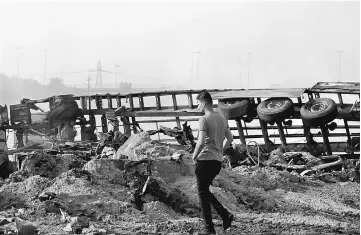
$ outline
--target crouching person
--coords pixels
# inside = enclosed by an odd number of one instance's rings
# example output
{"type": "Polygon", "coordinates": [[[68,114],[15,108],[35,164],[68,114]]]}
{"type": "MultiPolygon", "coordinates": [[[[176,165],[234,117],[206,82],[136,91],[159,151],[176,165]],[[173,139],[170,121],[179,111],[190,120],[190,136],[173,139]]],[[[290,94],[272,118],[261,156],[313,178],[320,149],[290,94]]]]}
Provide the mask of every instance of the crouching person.
{"type": "Polygon", "coordinates": [[[199,127],[198,140],[193,155],[193,159],[196,165],[195,170],[199,199],[205,226],[205,231],[198,234],[216,234],[216,233],[212,219],[210,203],[212,204],[223,221],[223,229],[225,230],[230,227],[234,217],[217,199],[209,190],[209,188],[213,180],[220,173],[223,153],[224,149],[229,146],[233,139],[232,135],[229,128],[227,120],[220,114],[214,111],[212,106],[213,102],[211,96],[208,92],[202,92],[197,96],[198,108],[204,115],[199,120],[199,127]],[[223,143],[225,138],[227,139],[223,146],[223,143]]]}

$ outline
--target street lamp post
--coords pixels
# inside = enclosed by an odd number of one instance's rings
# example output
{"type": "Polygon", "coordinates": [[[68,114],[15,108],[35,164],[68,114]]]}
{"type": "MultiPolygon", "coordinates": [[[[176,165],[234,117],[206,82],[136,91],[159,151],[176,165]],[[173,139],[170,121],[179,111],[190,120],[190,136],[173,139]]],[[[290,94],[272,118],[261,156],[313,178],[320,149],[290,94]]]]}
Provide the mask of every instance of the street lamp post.
{"type": "Polygon", "coordinates": [[[17,49],[17,76],[19,79],[19,46],[17,49]]]}
{"type": "Polygon", "coordinates": [[[248,72],[248,89],[250,89],[250,70],[251,56],[251,52],[249,52],[249,57],[248,72]]]}
{"type": "MultiPolygon", "coordinates": [[[[197,52],[193,52],[193,53],[198,55],[197,56],[196,64],[197,62],[196,67],[196,85],[198,88],[198,84],[199,70],[199,64],[200,58],[199,60],[200,54],[202,52],[198,51],[197,52]]],[[[193,67],[192,68],[193,70],[193,67]]]]}
{"type": "Polygon", "coordinates": [[[44,87],[46,84],[46,71],[47,57],[47,50],[44,50],[45,56],[44,71],[44,87]]]}
{"type": "Polygon", "coordinates": [[[239,63],[240,69],[239,73],[240,79],[240,83],[242,88],[242,67],[241,60],[237,60],[237,63],[239,63]]]}
{"type": "Polygon", "coordinates": [[[118,86],[117,84],[118,84],[117,80],[119,79],[117,77],[119,65],[115,64],[116,72],[116,77],[115,88],[119,87],[118,86]]]}
{"type": "Polygon", "coordinates": [[[340,58],[341,52],[344,52],[342,51],[336,51],[338,54],[338,59],[339,67],[338,65],[339,69],[338,78],[338,82],[340,82],[340,67],[341,63],[340,62],[340,58]]]}

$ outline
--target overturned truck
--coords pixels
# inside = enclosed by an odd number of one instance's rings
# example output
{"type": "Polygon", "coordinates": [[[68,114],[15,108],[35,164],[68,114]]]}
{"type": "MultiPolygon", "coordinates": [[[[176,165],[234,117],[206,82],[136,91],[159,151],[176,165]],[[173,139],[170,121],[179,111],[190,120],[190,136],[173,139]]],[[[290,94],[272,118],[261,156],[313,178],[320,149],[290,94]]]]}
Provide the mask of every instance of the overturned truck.
{"type": "MultiPolygon", "coordinates": [[[[2,155],[13,155],[9,178],[0,182],[0,214],[0,222],[6,225],[8,234],[15,230],[24,232],[30,222],[43,233],[55,232],[95,234],[167,234],[174,232],[181,234],[193,234],[200,229],[200,209],[197,202],[194,173],[191,157],[192,148],[197,140],[197,120],[202,115],[194,106],[195,96],[202,91],[192,90],[123,94],[100,94],[89,96],[60,96],[37,100],[23,99],[20,105],[10,105],[10,116],[7,107],[1,109],[1,127],[2,155]],[[6,143],[8,129],[16,131],[17,149],[7,150],[6,143]],[[31,132],[43,137],[42,145],[34,145],[27,136],[31,132]],[[40,110],[35,116],[31,110],[39,109],[40,103],[49,103],[49,111],[40,110]]],[[[236,217],[234,226],[229,234],[261,234],[268,230],[278,234],[312,234],[340,232],[353,233],[359,230],[359,190],[359,109],[359,83],[331,83],[321,82],[308,89],[209,90],[215,102],[213,107],[227,118],[235,141],[224,154],[223,169],[211,188],[214,193],[236,217]],[[327,184],[340,181],[344,184],[327,184]]]]}
{"type": "MultiPolygon", "coordinates": [[[[242,145],[250,141],[256,141],[259,146],[274,149],[281,145],[287,149],[296,151],[303,149],[319,155],[323,153],[330,155],[334,152],[352,154],[359,148],[359,131],[360,107],[359,98],[360,92],[358,83],[337,83],[319,82],[309,89],[296,88],[288,89],[256,89],[208,90],[217,102],[213,106],[228,119],[234,138],[239,140],[242,145]]],[[[79,128],[80,140],[96,140],[95,131],[99,128],[101,133],[107,133],[109,125],[108,120],[112,120],[116,131],[122,125],[125,134],[136,133],[146,126],[153,125],[150,129],[157,129],[153,132],[160,142],[174,142],[169,136],[177,136],[178,143],[186,143],[179,135],[182,131],[182,121],[193,125],[193,135],[196,136],[197,131],[194,125],[201,114],[194,105],[195,97],[201,90],[180,90],[178,91],[148,92],[124,94],[100,94],[88,96],[77,96],[67,95],[51,97],[40,100],[23,99],[19,105],[10,105],[10,116],[6,106],[0,109],[1,115],[0,125],[2,130],[10,129],[15,130],[18,148],[23,147],[25,134],[29,132],[45,136],[58,136],[65,133],[60,139],[67,140],[74,140],[75,134],[70,131],[74,126],[79,128]],[[40,109],[36,105],[48,103],[49,111],[32,114],[31,110],[40,109]],[[161,125],[175,126],[173,133],[165,128],[161,125]],[[148,103],[152,102],[150,106],[145,106],[145,99],[148,103]]]]}

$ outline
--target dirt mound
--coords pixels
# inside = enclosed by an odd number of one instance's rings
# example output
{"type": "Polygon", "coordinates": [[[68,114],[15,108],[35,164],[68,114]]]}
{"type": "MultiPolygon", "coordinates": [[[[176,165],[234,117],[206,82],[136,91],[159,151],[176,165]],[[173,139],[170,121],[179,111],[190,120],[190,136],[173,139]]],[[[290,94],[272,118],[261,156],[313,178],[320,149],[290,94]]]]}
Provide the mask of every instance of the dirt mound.
{"type": "Polygon", "coordinates": [[[83,169],[87,171],[91,174],[99,179],[109,180],[110,181],[114,183],[122,183],[124,180],[124,174],[123,172],[125,168],[126,161],[125,161],[121,159],[95,159],[88,162],[84,165],[83,169]]]}
{"type": "Polygon", "coordinates": [[[41,193],[44,188],[46,188],[50,181],[49,179],[39,176],[32,176],[21,182],[12,182],[3,185],[0,189],[0,209],[5,209],[13,207],[18,208],[24,207],[27,204],[32,201],[35,197],[41,193]]]}
{"type": "MultiPolygon", "coordinates": [[[[52,155],[42,153],[30,155],[24,160],[21,170],[11,175],[10,179],[0,182],[0,223],[3,213],[7,213],[9,218],[21,212],[21,217],[37,224],[41,234],[51,234],[57,232],[65,234],[63,230],[67,224],[62,217],[62,211],[72,217],[80,216],[89,218],[89,227],[83,229],[82,234],[191,234],[202,229],[196,181],[194,174],[194,165],[188,154],[163,146],[152,144],[146,133],[140,133],[131,139],[115,159],[91,159],[82,153],[52,155]],[[129,159],[124,159],[124,154],[129,154],[129,159]],[[15,206],[19,211],[9,209],[15,206]]],[[[223,169],[214,181],[211,190],[224,206],[234,213],[236,218],[232,227],[226,234],[266,234],[271,231],[277,234],[318,234],[324,231],[330,234],[341,233],[354,233],[359,230],[359,184],[354,182],[325,183],[316,178],[301,176],[297,173],[271,167],[241,166],[230,170],[223,169]]],[[[293,160],[311,162],[318,160],[305,155],[293,156],[293,160]]],[[[222,222],[213,210],[217,232],[220,232],[222,222]]],[[[15,227],[14,222],[5,222],[7,227],[15,227]]],[[[280,158],[275,156],[273,160],[279,162],[280,158]]],[[[290,160],[285,156],[286,165],[290,160]]]]}
{"type": "Polygon", "coordinates": [[[179,219],[180,215],[178,214],[171,208],[165,204],[161,202],[157,201],[151,201],[153,202],[145,203],[143,209],[143,210],[147,215],[149,221],[158,222],[156,223],[163,222],[164,222],[170,219],[179,219]]]}
{"type": "Polygon", "coordinates": [[[175,150],[166,146],[158,144],[151,143],[152,140],[147,132],[139,132],[141,133],[131,135],[129,139],[117,150],[117,154],[113,158],[121,159],[127,156],[129,160],[138,161],[147,158],[154,158],[168,156],[172,156],[175,150]]]}
{"type": "Polygon", "coordinates": [[[28,177],[38,175],[51,179],[52,179],[69,170],[70,169],[78,168],[82,168],[86,161],[82,158],[84,157],[72,154],[63,154],[55,155],[47,154],[43,151],[39,151],[32,154],[27,155],[22,162],[21,166],[21,170],[13,173],[9,178],[14,182],[16,182],[24,180],[28,177]]]}

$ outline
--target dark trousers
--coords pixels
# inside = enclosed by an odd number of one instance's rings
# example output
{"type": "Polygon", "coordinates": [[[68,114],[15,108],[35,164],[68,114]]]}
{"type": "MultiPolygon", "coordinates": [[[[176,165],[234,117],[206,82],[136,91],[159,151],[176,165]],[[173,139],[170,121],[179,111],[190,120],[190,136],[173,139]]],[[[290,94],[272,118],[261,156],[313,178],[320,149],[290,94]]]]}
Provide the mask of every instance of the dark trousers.
{"type": "Polygon", "coordinates": [[[223,220],[227,218],[228,212],[216,198],[209,190],[210,185],[211,185],[213,180],[219,173],[221,169],[221,162],[213,160],[208,161],[197,161],[195,171],[197,182],[198,191],[199,199],[206,230],[210,231],[214,231],[214,225],[212,221],[211,209],[210,205],[212,204],[215,209],[220,216],[223,220]]]}

